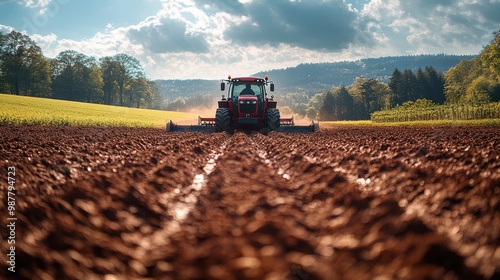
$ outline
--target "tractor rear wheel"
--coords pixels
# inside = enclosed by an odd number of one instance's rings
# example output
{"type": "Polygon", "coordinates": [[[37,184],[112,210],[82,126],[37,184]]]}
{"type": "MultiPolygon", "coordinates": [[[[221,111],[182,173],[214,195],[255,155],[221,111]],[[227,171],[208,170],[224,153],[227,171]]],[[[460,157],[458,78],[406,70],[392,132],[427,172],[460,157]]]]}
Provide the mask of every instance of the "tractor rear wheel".
{"type": "Polygon", "coordinates": [[[231,127],[230,126],[230,116],[229,109],[227,108],[218,108],[216,111],[215,128],[216,132],[229,132],[231,127]]]}
{"type": "Polygon", "coordinates": [[[278,109],[272,108],[267,110],[266,115],[267,127],[270,131],[274,131],[280,128],[280,113],[278,109]]]}

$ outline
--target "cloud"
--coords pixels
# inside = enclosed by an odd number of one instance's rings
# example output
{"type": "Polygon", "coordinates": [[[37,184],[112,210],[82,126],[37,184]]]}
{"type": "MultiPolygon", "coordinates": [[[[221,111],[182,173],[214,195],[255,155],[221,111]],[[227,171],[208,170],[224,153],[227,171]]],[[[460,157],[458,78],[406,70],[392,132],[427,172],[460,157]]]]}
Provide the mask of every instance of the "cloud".
{"type": "Polygon", "coordinates": [[[343,1],[338,0],[332,1],[299,1],[279,0],[273,1],[255,0],[244,5],[247,20],[240,24],[231,26],[224,34],[226,39],[239,44],[259,46],[265,45],[276,46],[283,44],[312,50],[327,51],[338,51],[346,48],[351,44],[356,43],[356,39],[364,38],[366,43],[371,40],[366,32],[366,27],[358,18],[356,13],[343,1]]]}
{"type": "MultiPolygon", "coordinates": [[[[49,4],[52,0],[18,0],[18,4],[19,3],[27,7],[32,8],[43,7],[49,4]]],[[[67,2],[67,0],[59,0],[59,2],[67,2]]]]}
{"type": "Polygon", "coordinates": [[[8,26],[0,24],[0,33],[7,34],[15,30],[13,27],[8,26]]]}
{"type": "Polygon", "coordinates": [[[44,36],[37,34],[30,36],[37,44],[39,46],[43,49],[46,50],[46,49],[50,49],[57,44],[57,37],[55,34],[51,33],[50,35],[44,36]]]}
{"type": "Polygon", "coordinates": [[[62,38],[60,38],[54,34],[45,35],[45,36],[37,34],[31,35],[29,36],[40,46],[47,57],[56,57],[61,51],[72,50],[91,56],[98,58],[106,56],[111,56],[120,53],[124,53],[139,57],[144,53],[142,47],[131,43],[126,36],[127,28],[119,28],[103,32],[98,32],[93,37],[83,40],[73,40],[62,38]]]}
{"type": "Polygon", "coordinates": [[[209,48],[208,44],[201,34],[191,33],[187,33],[187,24],[180,20],[164,18],[157,22],[152,22],[148,25],[130,29],[127,34],[130,39],[135,43],[143,45],[145,48],[153,53],[173,53],[184,52],[201,53],[208,52],[209,48]]]}
{"type": "Polygon", "coordinates": [[[481,16],[481,21],[490,25],[492,24],[497,25],[497,28],[500,21],[500,1],[496,0],[491,0],[486,3],[482,2],[478,2],[470,4],[469,8],[476,14],[482,15],[481,16]]]}
{"type": "Polygon", "coordinates": [[[242,15],[245,11],[245,7],[243,3],[237,0],[196,0],[195,3],[208,14],[214,14],[223,12],[236,15],[242,15]]]}
{"type": "Polygon", "coordinates": [[[411,1],[395,0],[388,4],[381,0],[371,0],[364,8],[362,12],[364,16],[372,19],[376,27],[373,31],[392,39],[388,43],[402,52],[413,54],[418,53],[447,53],[451,50],[456,54],[473,54],[479,52],[483,46],[477,42],[488,42],[487,38],[491,38],[491,32],[498,28],[500,8],[500,1],[494,1],[444,0],[446,1],[418,0],[411,1]]]}

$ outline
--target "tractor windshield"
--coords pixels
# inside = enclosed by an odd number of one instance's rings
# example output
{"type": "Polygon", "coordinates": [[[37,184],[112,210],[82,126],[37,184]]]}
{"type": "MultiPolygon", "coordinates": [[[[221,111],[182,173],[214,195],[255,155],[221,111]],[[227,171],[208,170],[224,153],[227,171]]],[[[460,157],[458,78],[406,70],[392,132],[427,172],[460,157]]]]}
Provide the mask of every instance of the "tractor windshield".
{"type": "Polygon", "coordinates": [[[235,99],[241,95],[254,95],[260,98],[263,94],[262,88],[262,84],[242,83],[234,83],[233,86],[233,90],[232,95],[235,99]]]}

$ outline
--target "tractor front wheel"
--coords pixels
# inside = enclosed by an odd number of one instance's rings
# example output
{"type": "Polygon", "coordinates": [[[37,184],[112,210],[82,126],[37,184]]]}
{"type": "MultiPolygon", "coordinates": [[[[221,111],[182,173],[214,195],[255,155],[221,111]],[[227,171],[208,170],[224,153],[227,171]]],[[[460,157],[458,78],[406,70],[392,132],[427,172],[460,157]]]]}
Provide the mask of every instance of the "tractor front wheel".
{"type": "Polygon", "coordinates": [[[229,132],[231,127],[230,120],[230,116],[229,109],[227,108],[218,108],[216,111],[215,128],[216,132],[229,132]]]}
{"type": "Polygon", "coordinates": [[[268,130],[273,131],[279,129],[280,125],[280,113],[278,109],[272,108],[270,109],[268,109],[266,115],[267,126],[268,130]]]}

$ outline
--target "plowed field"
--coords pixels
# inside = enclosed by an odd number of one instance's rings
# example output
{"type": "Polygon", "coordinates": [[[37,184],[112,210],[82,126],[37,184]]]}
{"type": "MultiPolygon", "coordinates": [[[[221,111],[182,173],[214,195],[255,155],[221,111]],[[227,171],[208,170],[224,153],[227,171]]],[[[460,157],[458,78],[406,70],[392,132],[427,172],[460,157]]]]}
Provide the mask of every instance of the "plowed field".
{"type": "Polygon", "coordinates": [[[14,127],[0,127],[0,162],[1,186],[0,219],[2,227],[0,278],[19,279],[352,279],[498,279],[500,275],[500,128],[333,128],[310,134],[263,134],[238,132],[234,134],[170,133],[153,129],[14,127]],[[7,244],[7,167],[16,167],[16,274],[9,272],[6,257],[11,245],[7,244]]]}

